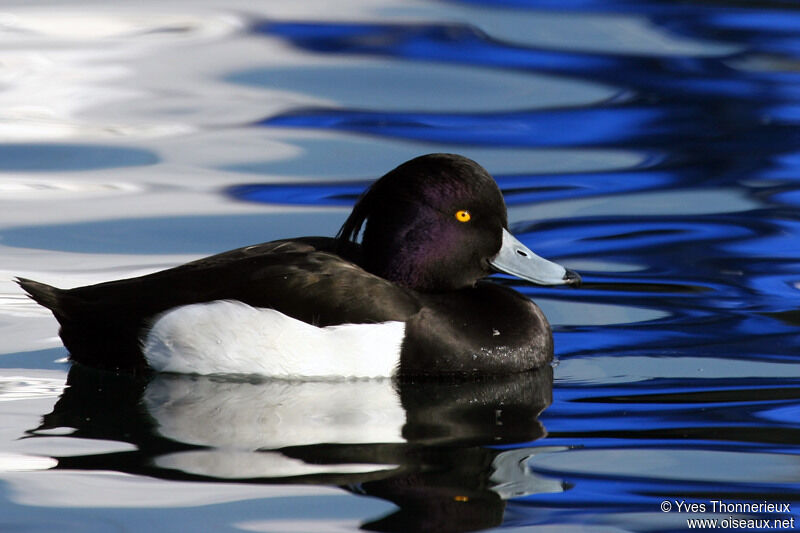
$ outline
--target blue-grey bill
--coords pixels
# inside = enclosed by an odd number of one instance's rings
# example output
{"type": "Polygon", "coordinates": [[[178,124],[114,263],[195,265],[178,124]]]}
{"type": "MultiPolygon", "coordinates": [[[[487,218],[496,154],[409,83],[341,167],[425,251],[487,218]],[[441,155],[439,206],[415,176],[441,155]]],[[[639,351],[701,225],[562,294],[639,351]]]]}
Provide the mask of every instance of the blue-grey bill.
{"type": "Polygon", "coordinates": [[[580,284],[580,276],[560,265],[545,259],[535,254],[505,229],[503,229],[502,244],[500,251],[490,262],[491,266],[497,270],[540,285],[561,285],[565,284],[574,285],[580,284]]]}

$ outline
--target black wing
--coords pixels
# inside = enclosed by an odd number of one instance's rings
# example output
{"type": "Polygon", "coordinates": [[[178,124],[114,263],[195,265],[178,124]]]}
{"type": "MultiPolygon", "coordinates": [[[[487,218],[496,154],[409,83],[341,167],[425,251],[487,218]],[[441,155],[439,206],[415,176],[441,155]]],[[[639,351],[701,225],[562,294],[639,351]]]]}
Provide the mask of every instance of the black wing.
{"type": "Polygon", "coordinates": [[[419,310],[419,303],[413,293],[367,272],[355,264],[331,252],[333,240],[324,238],[306,238],[295,240],[276,241],[237,249],[145,276],[65,290],[28,280],[19,280],[20,284],[37,302],[51,309],[61,325],[60,335],[74,360],[94,366],[117,368],[145,367],[139,347],[142,332],[158,314],[178,306],[217,300],[238,300],[256,307],[272,308],[302,321],[319,326],[347,323],[370,323],[394,320],[404,321],[419,310]]]}

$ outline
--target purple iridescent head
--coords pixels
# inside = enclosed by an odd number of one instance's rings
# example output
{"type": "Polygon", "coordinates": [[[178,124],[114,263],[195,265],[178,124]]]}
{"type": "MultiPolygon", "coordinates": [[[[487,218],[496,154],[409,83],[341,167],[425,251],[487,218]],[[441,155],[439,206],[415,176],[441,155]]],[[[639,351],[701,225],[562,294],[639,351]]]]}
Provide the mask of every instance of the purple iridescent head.
{"type": "Polygon", "coordinates": [[[362,250],[362,264],[368,271],[402,286],[425,291],[443,291],[468,287],[494,271],[502,271],[542,284],[576,284],[576,275],[535,255],[509,233],[506,208],[500,189],[485,169],[472,160],[454,154],[428,154],[404,163],[380,178],[362,196],[336,238],[345,241],[355,241],[363,225],[362,250]],[[529,272],[532,262],[538,265],[539,275],[529,272]]]}

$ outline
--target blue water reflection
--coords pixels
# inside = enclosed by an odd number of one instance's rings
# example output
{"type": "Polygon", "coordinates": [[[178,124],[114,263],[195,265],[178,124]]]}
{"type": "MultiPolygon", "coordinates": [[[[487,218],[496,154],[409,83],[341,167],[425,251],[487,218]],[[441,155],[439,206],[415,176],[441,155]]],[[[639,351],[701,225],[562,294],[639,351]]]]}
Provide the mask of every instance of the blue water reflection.
{"type": "MultiPolygon", "coordinates": [[[[616,87],[617,93],[606,101],[542,109],[434,111],[375,109],[351,104],[307,106],[264,118],[257,126],[355,133],[420,143],[476,146],[583,149],[591,147],[632,150],[647,156],[638,165],[594,172],[498,174],[516,234],[538,253],[565,262],[597,261],[598,269],[583,272],[586,283],[580,293],[528,286],[500,277],[541,303],[556,324],[556,347],[562,365],[557,369],[554,404],[541,416],[550,436],[536,445],[576,449],[538,456],[528,465],[536,472],[560,479],[571,488],[563,493],[537,494],[519,500],[506,511],[506,525],[602,523],[658,530],[685,529],[685,520],[658,510],[659,500],[677,497],[796,501],[800,477],[783,473],[797,465],[796,425],[800,393],[798,310],[800,306],[800,217],[797,213],[800,133],[797,128],[800,93],[797,71],[800,14],[778,1],[771,6],[573,1],[532,1],[462,2],[482,7],[635,13],[669,35],[731,45],[730,52],[704,56],[577,52],[522,45],[496,38],[471,25],[456,23],[393,24],[266,21],[253,26],[254,32],[282,40],[308,53],[332,57],[349,55],[549,74],[616,87]],[[632,270],[603,270],[603,265],[637,265],[632,270]],[[618,206],[603,208],[610,198],[621,199],[618,206]],[[635,196],[658,191],[662,197],[635,196]]],[[[244,201],[297,205],[351,205],[370,180],[339,182],[265,184],[254,181],[229,188],[227,194],[244,201]]]]}

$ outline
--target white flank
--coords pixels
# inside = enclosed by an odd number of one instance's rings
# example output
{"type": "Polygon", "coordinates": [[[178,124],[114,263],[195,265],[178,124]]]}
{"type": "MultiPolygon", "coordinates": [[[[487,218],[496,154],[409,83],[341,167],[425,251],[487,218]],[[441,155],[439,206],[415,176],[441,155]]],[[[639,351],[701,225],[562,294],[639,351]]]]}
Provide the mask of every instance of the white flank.
{"type": "Polygon", "coordinates": [[[165,313],[157,319],[143,341],[143,352],[150,366],[157,371],[203,374],[252,374],[288,378],[356,377],[363,378],[393,376],[397,370],[405,326],[403,322],[394,321],[375,324],[348,324],[324,327],[317,327],[287,316],[275,310],[256,308],[237,301],[216,301],[179,307],[165,313]]]}

